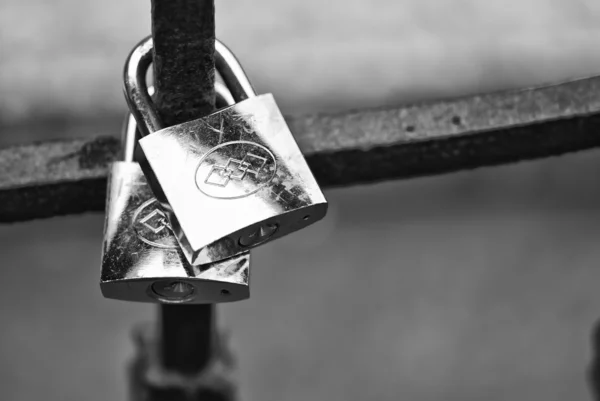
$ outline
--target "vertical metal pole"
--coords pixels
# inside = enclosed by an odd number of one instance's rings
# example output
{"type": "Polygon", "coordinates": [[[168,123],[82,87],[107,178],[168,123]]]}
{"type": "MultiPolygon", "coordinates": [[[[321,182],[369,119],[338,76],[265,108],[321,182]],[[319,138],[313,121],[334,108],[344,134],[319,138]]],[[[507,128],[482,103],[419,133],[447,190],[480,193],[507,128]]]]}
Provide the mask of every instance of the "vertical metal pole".
{"type": "Polygon", "coordinates": [[[215,109],[215,93],[214,89],[215,73],[214,45],[215,37],[215,13],[214,0],[152,0],[152,33],[154,45],[154,73],[157,96],[156,100],[159,113],[165,126],[178,124],[210,114],[215,109]]]}
{"type": "Polygon", "coordinates": [[[592,332],[591,345],[591,358],[590,365],[588,368],[587,377],[591,392],[592,399],[596,401],[600,401],[600,322],[596,322],[592,332]]]}
{"type": "MultiPolygon", "coordinates": [[[[215,13],[214,0],[152,0],[152,33],[154,45],[153,63],[155,84],[157,90],[156,101],[158,112],[165,126],[178,124],[210,114],[215,108],[214,82],[215,78],[214,65],[215,13]]],[[[160,350],[163,366],[170,370],[186,374],[194,374],[202,370],[210,360],[214,345],[214,307],[210,305],[162,305],[161,310],[161,323],[160,350]]]]}
{"type": "Polygon", "coordinates": [[[193,374],[202,370],[209,362],[213,352],[215,331],[213,318],[215,309],[213,305],[160,305],[160,312],[161,316],[160,323],[161,331],[159,351],[163,365],[166,369],[186,374],[193,374]]]}

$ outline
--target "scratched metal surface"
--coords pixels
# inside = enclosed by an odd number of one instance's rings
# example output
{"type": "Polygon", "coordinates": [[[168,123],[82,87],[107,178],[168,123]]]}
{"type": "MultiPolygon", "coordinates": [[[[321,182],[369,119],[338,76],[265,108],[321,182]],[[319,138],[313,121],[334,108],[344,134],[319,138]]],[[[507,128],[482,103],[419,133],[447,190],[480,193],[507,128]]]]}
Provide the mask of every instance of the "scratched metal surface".
{"type": "MultiPolygon", "coordinates": [[[[542,400],[589,399],[585,376],[590,356],[589,338],[600,307],[597,239],[600,195],[598,151],[591,151],[560,158],[430,178],[327,190],[332,212],[319,226],[256,252],[251,301],[220,308],[221,323],[229,330],[238,362],[242,398],[299,400],[331,398],[359,399],[470,400],[538,399],[542,400]]],[[[530,0],[508,5],[505,1],[388,1],[379,3],[335,0],[325,7],[322,2],[219,2],[217,28],[223,38],[242,55],[259,90],[274,92],[286,114],[385,106],[506,87],[515,87],[600,73],[598,2],[579,0],[530,0]]],[[[1,279],[0,382],[5,398],[17,401],[34,399],[81,400],[126,399],[125,364],[132,357],[131,325],[155,318],[153,307],[102,300],[98,289],[101,213],[0,226],[1,279]]],[[[1,136],[3,143],[26,143],[34,139],[116,134],[122,120],[120,84],[114,82],[129,46],[148,32],[148,2],[27,1],[0,1],[1,136]]]]}

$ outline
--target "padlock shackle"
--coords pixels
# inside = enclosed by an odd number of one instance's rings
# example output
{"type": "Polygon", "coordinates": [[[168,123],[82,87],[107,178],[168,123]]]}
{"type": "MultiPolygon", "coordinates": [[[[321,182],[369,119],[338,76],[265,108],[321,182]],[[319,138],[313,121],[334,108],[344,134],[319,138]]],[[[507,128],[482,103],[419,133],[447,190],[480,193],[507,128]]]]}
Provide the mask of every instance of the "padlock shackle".
{"type": "Polygon", "coordinates": [[[240,63],[231,50],[219,40],[215,38],[215,65],[216,69],[220,74],[236,102],[240,102],[251,97],[255,97],[256,93],[240,63]]]}
{"type": "Polygon", "coordinates": [[[138,128],[142,136],[146,136],[153,132],[160,130],[164,127],[160,120],[157,110],[148,92],[146,77],[147,71],[152,61],[153,41],[151,35],[138,43],[131,52],[126,61],[124,71],[124,87],[125,97],[131,112],[137,121],[144,122],[138,128]]]}
{"type": "MultiPolygon", "coordinates": [[[[139,140],[138,125],[136,120],[132,113],[127,113],[122,130],[122,155],[121,160],[125,162],[135,162],[135,148],[139,140]]],[[[219,81],[215,81],[215,85],[216,101],[217,107],[223,107],[235,104],[235,100],[228,90],[226,86],[219,81]]],[[[148,89],[148,94],[150,98],[154,93],[154,87],[150,86],[148,89]]]]}
{"type": "Polygon", "coordinates": [[[130,113],[127,113],[124,123],[122,131],[122,161],[127,162],[134,162],[135,148],[138,141],[140,139],[138,134],[137,127],[137,123],[134,116],[130,113]]]}
{"type": "MultiPolygon", "coordinates": [[[[140,138],[139,135],[137,122],[135,118],[132,113],[127,113],[122,130],[122,155],[121,160],[125,162],[134,162],[135,156],[135,148],[137,143],[140,138]]],[[[149,86],[147,91],[150,98],[154,93],[155,91],[153,86],[149,86]]]]}
{"type": "MultiPolygon", "coordinates": [[[[124,86],[125,98],[136,121],[141,121],[145,123],[138,126],[142,136],[146,136],[161,129],[165,128],[159,117],[158,111],[148,92],[146,80],[146,75],[153,58],[153,40],[150,35],[135,46],[126,60],[124,71],[124,86]]],[[[241,65],[230,49],[217,39],[215,39],[215,67],[223,79],[234,100],[238,102],[256,96],[255,92],[241,65]]]]}

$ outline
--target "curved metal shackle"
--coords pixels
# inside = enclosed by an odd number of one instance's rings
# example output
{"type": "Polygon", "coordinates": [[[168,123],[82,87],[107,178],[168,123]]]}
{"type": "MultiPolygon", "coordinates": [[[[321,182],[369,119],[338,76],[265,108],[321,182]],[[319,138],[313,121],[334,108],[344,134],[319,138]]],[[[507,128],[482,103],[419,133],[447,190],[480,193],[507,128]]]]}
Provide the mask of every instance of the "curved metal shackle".
{"type": "MultiPolygon", "coordinates": [[[[148,92],[146,80],[146,75],[148,68],[152,61],[153,41],[151,35],[140,42],[131,52],[126,61],[124,71],[124,87],[125,97],[130,109],[136,120],[145,122],[138,127],[142,136],[146,136],[165,127],[160,120],[157,110],[148,92]]],[[[233,53],[219,40],[215,39],[215,65],[217,70],[222,77],[236,102],[238,102],[257,95],[241,65],[233,53]]]]}
{"type": "MultiPolygon", "coordinates": [[[[125,119],[122,131],[122,161],[129,162],[134,162],[135,148],[138,141],[138,127],[137,122],[132,113],[127,113],[127,118],[125,119]]],[[[215,83],[216,103],[218,107],[230,106],[235,104],[235,100],[229,93],[227,87],[220,82],[216,81],[215,83]]],[[[148,93],[150,97],[154,94],[154,87],[150,86],[148,89],[148,93]]]]}

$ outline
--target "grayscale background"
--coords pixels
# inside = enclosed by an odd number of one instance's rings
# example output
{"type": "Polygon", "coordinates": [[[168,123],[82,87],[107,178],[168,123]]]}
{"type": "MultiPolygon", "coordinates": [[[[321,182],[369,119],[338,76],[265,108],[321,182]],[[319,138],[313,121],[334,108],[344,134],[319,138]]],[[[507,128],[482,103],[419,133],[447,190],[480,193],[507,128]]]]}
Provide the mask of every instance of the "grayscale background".
{"type": "MultiPolygon", "coordinates": [[[[556,401],[590,399],[586,376],[591,354],[590,334],[600,315],[600,190],[598,150],[553,159],[435,177],[325,191],[331,205],[327,218],[316,226],[255,250],[250,301],[218,307],[220,324],[228,331],[237,360],[241,400],[385,400],[533,400],[556,401]]],[[[217,1],[217,35],[237,53],[259,92],[273,92],[286,115],[385,106],[558,81],[600,73],[600,2],[593,0],[293,0],[217,1]]],[[[99,213],[0,226],[0,399],[8,401],[50,400],[99,401],[127,399],[126,367],[133,355],[132,326],[156,319],[156,308],[147,304],[133,304],[102,299],[98,284],[103,215],[99,213]]],[[[121,69],[129,49],[150,31],[150,3],[144,0],[0,0],[0,146],[64,136],[118,135],[126,106],[121,93],[121,69]]]]}

